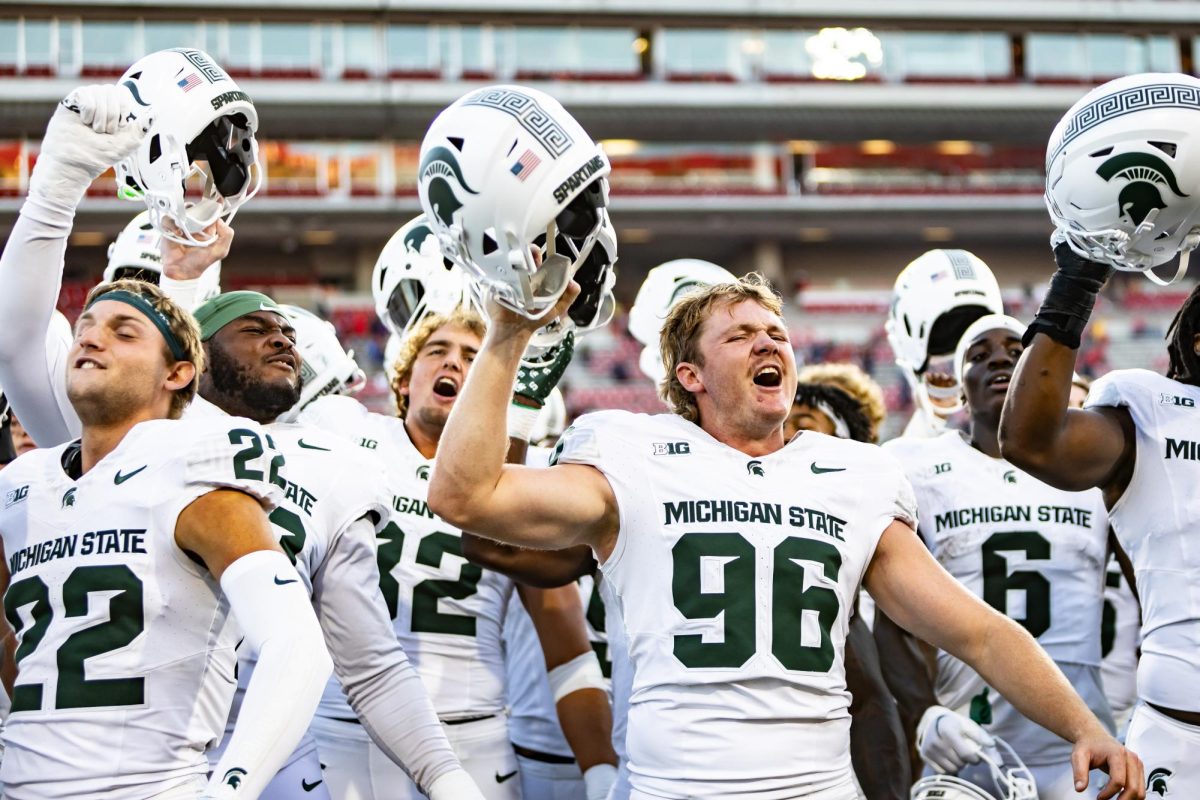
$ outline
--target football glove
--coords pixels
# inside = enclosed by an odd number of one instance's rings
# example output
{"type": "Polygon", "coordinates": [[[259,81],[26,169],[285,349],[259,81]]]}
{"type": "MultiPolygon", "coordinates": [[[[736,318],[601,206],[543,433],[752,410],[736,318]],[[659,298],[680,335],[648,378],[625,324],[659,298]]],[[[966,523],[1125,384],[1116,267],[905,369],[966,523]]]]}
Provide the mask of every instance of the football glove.
{"type": "Polygon", "coordinates": [[[573,354],[574,332],[569,330],[562,341],[535,359],[523,359],[518,369],[514,387],[514,396],[507,415],[508,437],[528,442],[537,421],[538,415],[546,400],[565,372],[573,354]]]}
{"type": "Polygon", "coordinates": [[[122,85],[104,84],[76,88],[60,102],[50,120],[30,179],[29,196],[73,209],[82,199],[89,185],[107,169],[129,154],[137,147],[152,121],[148,109],[137,104],[128,88],[122,85]]]}
{"type": "Polygon", "coordinates": [[[931,706],[923,715],[917,728],[917,746],[921,758],[938,772],[955,774],[969,763],[979,763],[983,748],[994,745],[994,738],[972,720],[943,706],[931,706]]]}

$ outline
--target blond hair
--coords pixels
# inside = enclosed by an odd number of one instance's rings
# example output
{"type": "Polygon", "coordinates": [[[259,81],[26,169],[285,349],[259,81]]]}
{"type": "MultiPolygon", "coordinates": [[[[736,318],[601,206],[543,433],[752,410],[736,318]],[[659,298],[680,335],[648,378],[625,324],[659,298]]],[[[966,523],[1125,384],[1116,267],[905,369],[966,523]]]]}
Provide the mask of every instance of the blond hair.
{"type": "Polygon", "coordinates": [[[699,422],[699,409],[694,396],[683,387],[676,375],[677,365],[685,362],[703,366],[704,362],[698,346],[703,325],[716,309],[728,307],[747,300],[754,301],[775,315],[782,316],[782,302],[763,276],[757,273],[751,273],[734,282],[712,285],[688,294],[669,310],[661,330],[660,351],[666,374],[659,387],[659,394],[675,413],[692,422],[699,422]]]}
{"type": "Polygon", "coordinates": [[[798,380],[802,383],[814,383],[831,385],[844,391],[857,401],[869,423],[870,429],[870,442],[878,443],[880,427],[886,417],[886,405],[881,387],[864,371],[853,363],[830,363],[805,366],[798,372],[798,380]]]}
{"type": "Polygon", "coordinates": [[[423,318],[402,340],[394,364],[391,386],[397,407],[397,416],[404,419],[407,411],[408,397],[400,391],[410,378],[417,356],[428,340],[437,330],[447,325],[457,325],[467,329],[482,339],[486,332],[485,323],[479,315],[460,305],[448,315],[430,314],[423,318]]]}
{"type": "Polygon", "coordinates": [[[168,367],[174,367],[177,363],[186,362],[193,364],[195,371],[193,379],[186,386],[174,391],[168,414],[171,419],[178,419],[197,394],[201,374],[205,367],[205,356],[198,325],[191,313],[183,309],[168,297],[159,286],[141,280],[129,279],[100,283],[90,290],[84,304],[85,309],[99,297],[112,291],[125,291],[139,296],[145,300],[166,320],[168,328],[178,342],[185,356],[182,360],[175,358],[164,337],[163,352],[168,367]]]}

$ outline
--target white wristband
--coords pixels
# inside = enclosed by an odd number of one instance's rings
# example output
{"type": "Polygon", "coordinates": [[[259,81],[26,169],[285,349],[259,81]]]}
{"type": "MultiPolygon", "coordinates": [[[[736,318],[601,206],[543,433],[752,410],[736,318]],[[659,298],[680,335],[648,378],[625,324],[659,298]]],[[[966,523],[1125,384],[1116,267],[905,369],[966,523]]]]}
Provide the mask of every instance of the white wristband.
{"type": "Polygon", "coordinates": [[[189,311],[193,310],[197,304],[197,296],[199,289],[200,278],[176,280],[163,273],[159,280],[159,286],[166,295],[182,308],[189,311]]]}
{"type": "Polygon", "coordinates": [[[616,766],[606,763],[602,763],[594,765],[583,773],[583,777],[587,800],[607,800],[619,774],[616,766]]]}
{"type": "Polygon", "coordinates": [[[507,416],[507,428],[508,436],[528,443],[541,411],[542,410],[514,403],[510,403],[507,416]]]}
{"type": "Polygon", "coordinates": [[[606,691],[608,686],[603,676],[599,662],[594,652],[589,651],[549,671],[548,677],[555,704],[566,696],[578,690],[592,688],[606,691]]]}

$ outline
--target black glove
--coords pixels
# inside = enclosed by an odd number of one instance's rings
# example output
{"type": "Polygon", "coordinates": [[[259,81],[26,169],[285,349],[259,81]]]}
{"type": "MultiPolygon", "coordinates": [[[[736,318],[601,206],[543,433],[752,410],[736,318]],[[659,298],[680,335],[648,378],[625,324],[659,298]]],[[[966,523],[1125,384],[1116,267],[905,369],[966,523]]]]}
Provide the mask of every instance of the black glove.
{"type": "Polygon", "coordinates": [[[1036,316],[1023,337],[1023,345],[1028,347],[1035,334],[1042,333],[1073,350],[1080,347],[1082,334],[1088,322],[1098,294],[1114,270],[1108,265],[1096,262],[1079,255],[1064,241],[1054,246],[1054,255],[1058,269],[1051,279],[1048,291],[1036,316]]]}

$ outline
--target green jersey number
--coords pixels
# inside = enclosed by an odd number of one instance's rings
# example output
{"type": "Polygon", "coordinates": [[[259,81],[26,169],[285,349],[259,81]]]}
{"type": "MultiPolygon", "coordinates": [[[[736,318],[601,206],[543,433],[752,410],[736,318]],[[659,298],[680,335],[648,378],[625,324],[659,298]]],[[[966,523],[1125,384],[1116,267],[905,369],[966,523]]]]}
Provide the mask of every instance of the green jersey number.
{"type": "MultiPolygon", "coordinates": [[[[756,594],[755,547],[738,533],[691,533],[683,535],[673,547],[672,595],[675,606],[688,620],[722,618],[724,633],[722,641],[705,641],[700,634],[681,634],[674,637],[674,656],[688,668],[740,668],[756,653],[757,609],[760,601],[756,594]],[[707,571],[710,585],[706,591],[701,578],[707,571]]],[[[770,591],[772,654],[786,670],[827,673],[836,659],[830,632],[841,608],[836,590],[814,583],[805,588],[805,564],[816,566],[827,580],[837,582],[842,556],[833,544],[817,540],[795,537],[785,539],[774,549],[770,591]],[[806,620],[815,620],[820,640],[805,644],[802,634],[806,620]]]]}
{"type": "MultiPolygon", "coordinates": [[[[264,455],[263,442],[257,433],[248,429],[236,429],[228,432],[228,439],[232,445],[246,445],[234,455],[234,476],[244,480],[259,481],[264,480],[264,472],[251,464],[264,455]]],[[[285,462],[284,456],[277,452],[273,441],[268,434],[266,440],[267,447],[273,454],[268,468],[269,472],[268,481],[284,488],[285,482],[279,473],[285,462]]]]}
{"type": "MultiPolygon", "coordinates": [[[[74,632],[59,647],[56,656],[58,674],[55,705],[59,709],[141,705],[144,701],[144,677],[87,679],[85,669],[86,660],[127,646],[144,631],[143,583],[127,565],[81,566],[72,571],[63,585],[64,617],[86,616],[95,594],[108,593],[108,619],[74,632]]],[[[37,575],[12,583],[4,597],[5,616],[18,636],[26,627],[19,610],[30,605],[31,623],[14,655],[17,666],[39,646],[52,620],[53,614],[47,585],[37,575]]],[[[13,689],[12,712],[41,710],[44,686],[38,684],[17,684],[13,689]]]]}
{"type": "Polygon", "coordinates": [[[982,545],[983,599],[987,604],[1018,622],[1035,638],[1045,633],[1051,625],[1050,582],[1044,575],[1034,569],[1010,569],[1005,552],[1022,553],[1027,561],[1049,560],[1052,549],[1048,540],[1035,531],[1013,531],[993,534],[982,545]],[[1021,620],[1008,613],[1008,595],[1009,591],[1023,591],[1025,595],[1025,615],[1021,620]]]}
{"type": "Polygon", "coordinates": [[[292,511],[280,506],[273,510],[269,516],[269,520],[276,526],[286,532],[279,539],[279,543],[291,563],[295,566],[299,554],[303,549],[307,536],[302,519],[292,511]]]}
{"type": "MultiPolygon", "coordinates": [[[[411,607],[411,630],[416,633],[441,633],[466,636],[476,636],[476,617],[467,614],[447,613],[438,610],[439,599],[445,598],[464,600],[477,592],[482,575],[482,567],[466,561],[460,568],[457,579],[427,579],[414,586],[411,607]]],[[[377,559],[380,575],[380,587],[392,618],[396,618],[400,610],[400,585],[391,572],[402,561],[405,533],[393,522],[389,522],[383,530],[377,533],[377,559]]],[[[450,533],[434,532],[422,538],[417,548],[416,563],[439,570],[446,554],[462,558],[461,537],[450,533]]]]}

